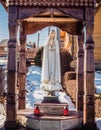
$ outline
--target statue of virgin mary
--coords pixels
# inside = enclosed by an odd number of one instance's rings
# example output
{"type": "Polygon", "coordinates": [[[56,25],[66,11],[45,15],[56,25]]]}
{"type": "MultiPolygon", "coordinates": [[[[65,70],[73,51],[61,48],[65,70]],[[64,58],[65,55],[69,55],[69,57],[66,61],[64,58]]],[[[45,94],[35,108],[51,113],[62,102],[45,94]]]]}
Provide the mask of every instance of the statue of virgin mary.
{"type": "Polygon", "coordinates": [[[61,76],[60,63],[60,59],[59,46],[56,33],[55,30],[52,30],[50,33],[50,34],[44,46],[43,59],[42,66],[42,70],[41,83],[40,87],[42,90],[50,92],[50,93],[53,92],[62,90],[61,81],[61,76]]]}

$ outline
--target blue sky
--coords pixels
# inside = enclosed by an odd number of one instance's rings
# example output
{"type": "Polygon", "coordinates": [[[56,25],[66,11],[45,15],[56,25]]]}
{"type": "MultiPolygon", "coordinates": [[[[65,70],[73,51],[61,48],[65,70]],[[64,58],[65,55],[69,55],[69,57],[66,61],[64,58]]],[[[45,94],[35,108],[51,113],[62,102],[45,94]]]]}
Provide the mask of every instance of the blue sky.
{"type": "MultiPolygon", "coordinates": [[[[1,4],[0,5],[0,41],[2,41],[4,39],[9,39],[8,26],[8,15],[4,8],[3,8],[1,4]]],[[[44,28],[43,30],[39,31],[40,35],[39,44],[40,46],[44,44],[45,40],[47,39],[48,33],[48,28],[44,28]]],[[[36,42],[37,44],[38,36],[38,32],[36,33],[31,35],[27,35],[27,42],[36,42]]],[[[18,37],[19,39],[19,36],[18,37]]]]}
{"type": "Polygon", "coordinates": [[[4,8],[3,8],[1,4],[0,5],[0,41],[3,39],[8,39],[9,36],[8,31],[8,15],[4,8]]]}

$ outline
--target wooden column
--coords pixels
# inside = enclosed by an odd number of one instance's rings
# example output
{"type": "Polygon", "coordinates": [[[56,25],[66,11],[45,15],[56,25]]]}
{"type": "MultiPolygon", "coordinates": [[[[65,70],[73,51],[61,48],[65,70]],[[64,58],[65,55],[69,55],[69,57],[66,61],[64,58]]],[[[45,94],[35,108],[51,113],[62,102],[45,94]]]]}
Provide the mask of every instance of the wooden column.
{"type": "Polygon", "coordinates": [[[85,35],[86,33],[85,38],[86,42],[85,42],[84,59],[84,120],[83,118],[85,129],[94,130],[96,129],[95,120],[95,107],[94,90],[94,73],[95,69],[94,62],[94,44],[93,37],[94,21],[94,8],[86,8],[85,17],[86,21],[85,30],[85,35]]]}
{"type": "Polygon", "coordinates": [[[25,30],[26,26],[25,28],[25,23],[24,22],[20,24],[20,45],[19,60],[19,86],[18,101],[18,109],[25,109],[26,105],[26,101],[25,88],[26,74],[26,35],[25,30]]]}
{"type": "Polygon", "coordinates": [[[9,34],[8,49],[8,67],[7,82],[7,98],[6,115],[7,113],[6,118],[5,127],[8,128],[15,128],[16,126],[16,93],[17,77],[17,73],[16,60],[17,62],[16,57],[16,49],[17,39],[16,41],[17,33],[17,8],[13,7],[9,7],[9,21],[8,26],[9,30],[9,34]]]}
{"type": "Polygon", "coordinates": [[[84,88],[84,75],[83,77],[84,71],[84,51],[83,47],[84,43],[84,38],[83,34],[84,36],[83,32],[81,35],[78,35],[78,44],[77,59],[77,65],[76,80],[77,91],[77,95],[76,106],[77,110],[79,110],[83,111],[83,102],[84,88]]]}

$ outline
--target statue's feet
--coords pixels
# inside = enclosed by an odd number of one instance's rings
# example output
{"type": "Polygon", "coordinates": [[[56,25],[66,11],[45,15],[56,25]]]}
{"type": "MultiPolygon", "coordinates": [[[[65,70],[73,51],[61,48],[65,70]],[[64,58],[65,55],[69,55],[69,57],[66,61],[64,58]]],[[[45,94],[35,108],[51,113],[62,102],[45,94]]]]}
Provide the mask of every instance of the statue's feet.
{"type": "Polygon", "coordinates": [[[48,95],[51,96],[55,96],[55,91],[48,91],[48,95]]]}

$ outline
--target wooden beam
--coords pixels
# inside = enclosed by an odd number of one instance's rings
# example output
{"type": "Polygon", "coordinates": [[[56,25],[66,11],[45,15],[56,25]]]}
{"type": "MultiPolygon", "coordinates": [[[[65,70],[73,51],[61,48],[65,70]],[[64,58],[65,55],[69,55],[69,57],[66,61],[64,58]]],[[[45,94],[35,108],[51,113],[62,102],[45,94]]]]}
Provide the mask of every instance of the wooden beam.
{"type": "Polygon", "coordinates": [[[37,32],[37,31],[42,29],[48,26],[54,26],[58,27],[62,30],[74,35],[82,34],[81,33],[81,31],[83,27],[83,25],[82,21],[77,21],[73,22],[69,21],[71,22],[67,21],[68,22],[64,21],[66,22],[60,21],[61,22],[57,21],[53,22],[54,21],[50,22],[44,22],[46,21],[42,22],[38,21],[40,22],[36,21],[38,22],[31,22],[23,21],[26,22],[26,27],[25,31],[26,29],[26,34],[32,34],[37,32]]]}
{"type": "Polygon", "coordinates": [[[42,18],[38,17],[29,17],[31,18],[24,19],[24,21],[31,22],[70,22],[68,23],[72,22],[75,22],[80,21],[76,19],[63,17],[61,18],[57,17],[59,18],[51,17],[53,18],[49,17],[45,18],[47,17],[40,17],[42,18]]]}

